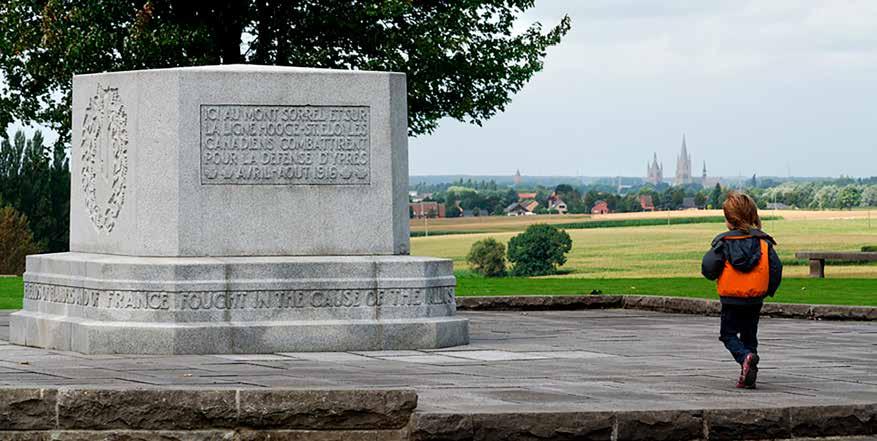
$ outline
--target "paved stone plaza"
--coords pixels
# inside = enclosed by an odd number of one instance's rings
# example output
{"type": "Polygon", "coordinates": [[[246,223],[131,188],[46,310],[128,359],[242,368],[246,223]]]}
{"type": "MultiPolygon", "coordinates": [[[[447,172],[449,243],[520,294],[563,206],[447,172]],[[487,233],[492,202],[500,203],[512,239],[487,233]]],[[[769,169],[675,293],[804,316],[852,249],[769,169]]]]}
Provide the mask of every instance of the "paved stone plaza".
{"type": "MultiPolygon", "coordinates": [[[[773,407],[876,403],[877,399],[877,324],[870,322],[833,322],[763,318],[761,333],[762,363],[758,390],[746,391],[734,389],[738,369],[717,339],[718,318],[622,310],[542,312],[465,312],[460,315],[471,320],[471,345],[448,349],[417,351],[265,354],[261,355],[93,356],[16,346],[0,340],[0,386],[113,386],[126,387],[265,388],[276,387],[373,388],[414,387],[418,394],[418,413],[638,410],[773,407]]],[[[0,339],[8,338],[8,313],[0,316],[0,339]]]]}

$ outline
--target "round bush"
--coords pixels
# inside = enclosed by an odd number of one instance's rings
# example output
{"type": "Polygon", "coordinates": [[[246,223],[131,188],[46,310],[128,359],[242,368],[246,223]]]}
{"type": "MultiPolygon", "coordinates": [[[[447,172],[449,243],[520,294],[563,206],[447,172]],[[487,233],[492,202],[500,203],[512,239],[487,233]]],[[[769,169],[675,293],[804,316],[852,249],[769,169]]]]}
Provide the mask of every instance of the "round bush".
{"type": "Polygon", "coordinates": [[[492,238],[488,238],[475,242],[472,246],[467,256],[467,260],[473,271],[487,277],[500,277],[506,275],[505,256],[505,246],[501,243],[492,238]]]}
{"type": "Polygon", "coordinates": [[[544,224],[533,224],[522,233],[512,238],[508,246],[508,259],[512,264],[512,276],[536,276],[556,273],[557,267],[563,265],[566,261],[565,254],[571,250],[572,240],[566,232],[550,225],[544,224]]]}

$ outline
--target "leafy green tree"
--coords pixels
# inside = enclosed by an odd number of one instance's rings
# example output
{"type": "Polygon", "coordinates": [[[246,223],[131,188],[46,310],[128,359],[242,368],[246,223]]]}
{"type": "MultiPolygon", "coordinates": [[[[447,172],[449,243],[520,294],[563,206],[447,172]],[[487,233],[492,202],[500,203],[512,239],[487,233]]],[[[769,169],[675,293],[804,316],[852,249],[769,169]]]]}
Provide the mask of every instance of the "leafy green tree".
{"type": "Polygon", "coordinates": [[[488,238],[478,241],[473,244],[467,256],[467,261],[474,272],[487,277],[501,277],[506,275],[505,255],[506,249],[504,245],[493,238],[488,238]]]}
{"type": "Polygon", "coordinates": [[[8,84],[0,93],[0,131],[14,120],[42,122],[59,132],[61,144],[70,142],[71,75],[80,73],[215,64],[246,63],[405,72],[408,80],[409,130],[413,135],[432,132],[444,116],[478,125],[506,107],[514,95],[542,68],[547,48],[558,44],[571,27],[568,15],[545,31],[539,21],[522,27],[521,16],[536,0],[464,0],[452,1],[370,0],[325,1],[239,0],[208,2],[181,0],[4,0],[0,5],[0,73],[8,84]]]}
{"type": "Polygon", "coordinates": [[[724,202],[723,197],[722,199],[723,191],[721,185],[717,182],[710,195],[709,202],[712,207],[717,208],[721,207],[724,202]]]}
{"type": "Polygon", "coordinates": [[[811,201],[809,205],[810,208],[823,209],[838,208],[838,196],[840,189],[835,185],[825,185],[818,188],[814,193],[811,201]]]}
{"type": "Polygon", "coordinates": [[[42,134],[37,131],[29,141],[22,131],[17,131],[12,141],[5,139],[0,143],[0,198],[20,212],[29,220],[31,230],[35,239],[42,248],[54,253],[68,250],[70,179],[68,159],[62,146],[56,144],[50,157],[48,148],[44,145],[42,134]]]}
{"type": "Polygon", "coordinates": [[[513,264],[512,275],[517,276],[537,276],[557,273],[557,267],[563,265],[566,261],[565,254],[571,250],[572,240],[566,232],[550,225],[544,224],[535,224],[528,227],[524,232],[517,235],[510,240],[508,247],[508,260],[513,264]]]}
{"type": "Polygon", "coordinates": [[[873,207],[877,206],[877,185],[870,185],[865,187],[862,193],[861,198],[860,205],[863,207],[873,207]]]}
{"type": "Polygon", "coordinates": [[[838,206],[843,209],[849,209],[860,204],[862,197],[862,192],[860,188],[854,185],[847,185],[840,190],[837,196],[838,206]]]}
{"type": "Polygon", "coordinates": [[[9,275],[21,275],[25,269],[25,259],[27,255],[38,253],[41,249],[33,242],[33,236],[28,226],[28,218],[11,207],[0,208],[0,274],[9,275]]]}
{"type": "Polygon", "coordinates": [[[695,194],[694,199],[695,204],[698,208],[702,208],[706,205],[707,199],[707,197],[704,191],[699,191],[695,194]]]}

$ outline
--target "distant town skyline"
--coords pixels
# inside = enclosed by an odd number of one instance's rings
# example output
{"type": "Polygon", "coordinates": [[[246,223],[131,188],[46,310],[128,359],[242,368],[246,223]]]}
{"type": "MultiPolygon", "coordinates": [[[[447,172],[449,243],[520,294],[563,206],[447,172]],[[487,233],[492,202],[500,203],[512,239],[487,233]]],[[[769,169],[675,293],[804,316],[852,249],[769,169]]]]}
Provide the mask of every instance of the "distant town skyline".
{"type": "Polygon", "coordinates": [[[539,0],[524,20],[551,25],[566,13],[572,17],[572,31],[559,46],[550,50],[544,67],[503,112],[480,127],[467,125],[446,118],[434,134],[410,139],[410,171],[412,175],[464,174],[481,175],[511,175],[518,168],[524,176],[645,176],[645,164],[655,153],[665,166],[664,176],[672,179],[681,135],[685,132],[696,178],[704,161],[713,176],[776,176],[865,177],[877,175],[877,139],[873,132],[877,119],[873,106],[877,93],[877,2],[771,1],[716,2],[604,0],[569,2],[539,0]]]}

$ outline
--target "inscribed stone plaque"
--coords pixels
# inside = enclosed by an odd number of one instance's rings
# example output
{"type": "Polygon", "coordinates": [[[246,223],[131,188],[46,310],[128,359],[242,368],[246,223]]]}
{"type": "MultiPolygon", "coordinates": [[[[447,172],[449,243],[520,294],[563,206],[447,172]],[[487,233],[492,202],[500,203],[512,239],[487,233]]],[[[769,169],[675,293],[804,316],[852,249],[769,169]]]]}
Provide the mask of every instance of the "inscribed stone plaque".
{"type": "Polygon", "coordinates": [[[370,108],[366,106],[286,106],[264,105],[201,105],[200,122],[201,184],[330,185],[366,185],[370,183],[370,108]]]}

